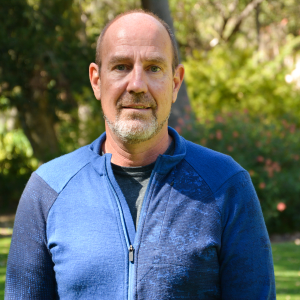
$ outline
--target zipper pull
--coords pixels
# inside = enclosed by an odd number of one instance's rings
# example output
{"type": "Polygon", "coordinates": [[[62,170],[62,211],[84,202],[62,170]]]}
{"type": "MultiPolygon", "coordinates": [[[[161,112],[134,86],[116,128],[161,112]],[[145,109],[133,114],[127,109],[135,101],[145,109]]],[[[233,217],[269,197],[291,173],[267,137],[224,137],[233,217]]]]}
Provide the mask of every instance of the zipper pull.
{"type": "Polygon", "coordinates": [[[129,250],[129,261],[132,262],[134,261],[134,249],[132,245],[130,245],[129,250]]]}

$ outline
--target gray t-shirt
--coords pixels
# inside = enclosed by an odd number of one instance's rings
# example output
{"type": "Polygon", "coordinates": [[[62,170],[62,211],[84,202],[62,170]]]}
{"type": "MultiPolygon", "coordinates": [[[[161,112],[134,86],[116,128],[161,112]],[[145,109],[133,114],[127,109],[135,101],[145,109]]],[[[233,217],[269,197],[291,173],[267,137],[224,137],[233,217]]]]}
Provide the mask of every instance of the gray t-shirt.
{"type": "MultiPolygon", "coordinates": [[[[155,161],[149,165],[136,167],[124,167],[116,165],[112,163],[112,169],[117,182],[127,202],[136,228],[137,228],[142,205],[152,171],[155,165],[155,161]]],[[[172,142],[164,154],[166,155],[173,155],[174,151],[174,140],[172,142]]]]}

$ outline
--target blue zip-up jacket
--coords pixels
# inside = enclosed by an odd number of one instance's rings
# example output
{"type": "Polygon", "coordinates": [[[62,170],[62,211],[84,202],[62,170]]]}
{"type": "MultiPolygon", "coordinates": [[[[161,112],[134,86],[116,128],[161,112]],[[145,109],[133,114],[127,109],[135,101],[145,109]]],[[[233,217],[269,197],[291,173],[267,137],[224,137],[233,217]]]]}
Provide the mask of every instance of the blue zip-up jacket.
{"type": "Polygon", "coordinates": [[[230,157],[192,143],[179,136],[174,129],[168,129],[175,141],[175,151],[173,156],[159,155],[149,182],[136,232],[129,208],[113,174],[110,161],[111,154],[99,155],[102,143],[105,139],[105,133],[90,145],[42,165],[31,177],[24,191],[18,207],[7,268],[5,299],[107,299],[111,300],[132,299],[138,300],[157,299],[232,299],[275,299],[274,271],[270,244],[259,202],[248,173],[230,157]]]}

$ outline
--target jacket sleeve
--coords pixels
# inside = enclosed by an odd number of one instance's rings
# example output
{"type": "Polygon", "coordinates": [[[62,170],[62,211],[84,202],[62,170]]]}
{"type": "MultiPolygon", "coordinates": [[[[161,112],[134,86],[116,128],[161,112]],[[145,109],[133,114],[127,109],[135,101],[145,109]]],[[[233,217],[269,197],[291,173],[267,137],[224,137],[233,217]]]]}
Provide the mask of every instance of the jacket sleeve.
{"type": "Polygon", "coordinates": [[[46,224],[47,217],[49,210],[57,197],[57,193],[52,189],[37,174],[33,173],[23,193],[19,203],[16,215],[11,245],[7,265],[5,295],[5,299],[56,299],[56,283],[52,259],[47,247],[46,224]]]}
{"type": "Polygon", "coordinates": [[[242,171],[230,178],[215,194],[216,199],[220,207],[222,218],[222,225],[223,229],[220,254],[220,275],[222,299],[234,300],[235,299],[241,300],[276,299],[274,271],[271,248],[259,201],[253,186],[248,172],[242,171]]]}

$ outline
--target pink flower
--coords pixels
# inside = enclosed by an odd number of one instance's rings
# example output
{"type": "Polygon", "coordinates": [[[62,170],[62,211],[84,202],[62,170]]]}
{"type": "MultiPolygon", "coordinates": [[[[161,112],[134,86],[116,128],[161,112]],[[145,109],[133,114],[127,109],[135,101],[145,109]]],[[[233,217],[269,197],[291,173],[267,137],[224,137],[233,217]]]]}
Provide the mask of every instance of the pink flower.
{"type": "Polygon", "coordinates": [[[184,124],[184,120],[182,118],[178,118],[177,122],[178,122],[179,125],[183,125],[184,124]]]}
{"type": "Polygon", "coordinates": [[[268,166],[272,164],[272,160],[271,159],[267,159],[266,162],[267,167],[268,166]]]}
{"type": "Polygon", "coordinates": [[[262,156],[258,156],[256,160],[259,162],[263,162],[264,161],[264,157],[262,156]]]}
{"type": "Polygon", "coordinates": [[[262,181],[259,185],[260,190],[261,189],[264,189],[266,186],[267,185],[263,182],[262,181]]]}
{"type": "Polygon", "coordinates": [[[283,126],[287,129],[289,126],[288,122],[284,119],[282,121],[283,126]]]}
{"type": "Polygon", "coordinates": [[[216,138],[219,140],[223,139],[222,138],[222,131],[221,130],[217,130],[216,133],[216,138]]]}
{"type": "Polygon", "coordinates": [[[182,130],[180,126],[176,126],[175,129],[180,135],[182,131],[182,130]]]}
{"type": "Polygon", "coordinates": [[[224,121],[223,117],[219,115],[217,116],[216,116],[215,120],[219,123],[223,123],[224,121]]]}
{"type": "Polygon", "coordinates": [[[290,127],[290,133],[294,134],[293,133],[295,132],[296,128],[295,124],[292,124],[290,127]]]}
{"type": "Polygon", "coordinates": [[[281,212],[285,210],[286,208],[286,204],[282,202],[279,202],[277,206],[277,210],[281,212]]]}
{"type": "Polygon", "coordinates": [[[230,153],[231,152],[233,151],[233,147],[232,146],[228,146],[227,149],[230,153]]]}
{"type": "Polygon", "coordinates": [[[268,175],[270,178],[273,177],[273,172],[276,171],[274,172],[279,172],[281,171],[281,167],[279,163],[277,162],[272,162],[271,159],[267,159],[266,162],[264,169],[268,172],[268,175]]]}
{"type": "Polygon", "coordinates": [[[187,130],[191,131],[192,129],[192,125],[190,124],[188,125],[187,126],[187,130]]]}

